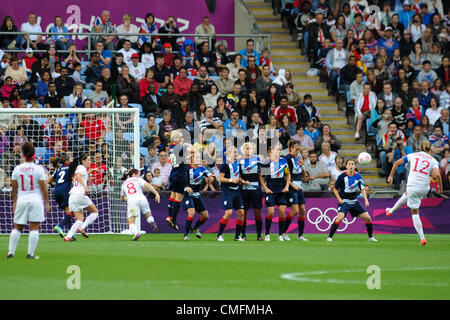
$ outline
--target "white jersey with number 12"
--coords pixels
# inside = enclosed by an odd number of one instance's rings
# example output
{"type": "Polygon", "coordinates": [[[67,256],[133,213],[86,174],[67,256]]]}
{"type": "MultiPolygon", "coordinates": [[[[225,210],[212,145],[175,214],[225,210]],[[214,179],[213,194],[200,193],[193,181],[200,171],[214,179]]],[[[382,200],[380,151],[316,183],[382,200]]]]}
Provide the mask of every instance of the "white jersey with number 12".
{"type": "Polygon", "coordinates": [[[408,161],[410,164],[410,168],[408,177],[407,188],[411,188],[418,189],[425,188],[428,190],[430,186],[430,176],[433,169],[439,167],[437,160],[427,153],[422,151],[410,154],[402,158],[404,159],[405,165],[408,161]]]}
{"type": "Polygon", "coordinates": [[[82,165],[78,165],[75,171],[73,179],[73,185],[69,193],[70,194],[74,194],[83,195],[85,194],[85,190],[82,184],[77,180],[76,176],[79,172],[81,174],[81,178],[87,187],[88,176],[88,172],[86,168],[82,165]]]}

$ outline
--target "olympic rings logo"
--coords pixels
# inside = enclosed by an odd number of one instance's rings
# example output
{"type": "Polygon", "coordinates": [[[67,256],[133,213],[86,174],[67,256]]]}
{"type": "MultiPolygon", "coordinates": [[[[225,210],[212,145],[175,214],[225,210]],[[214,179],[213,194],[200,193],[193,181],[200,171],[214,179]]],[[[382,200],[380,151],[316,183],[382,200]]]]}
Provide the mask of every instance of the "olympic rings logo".
{"type": "MultiPolygon", "coordinates": [[[[314,208],[309,209],[306,215],[306,216],[308,220],[311,224],[315,225],[316,229],[322,232],[325,232],[329,230],[334,222],[337,216],[338,210],[335,208],[329,208],[322,212],[322,210],[318,208],[314,207],[314,208]],[[314,221],[310,217],[311,212],[312,212],[315,211],[319,212],[319,216],[317,216],[314,221]],[[327,215],[329,211],[333,211],[335,215],[332,219],[327,215]],[[323,229],[324,228],[320,226],[321,222],[323,226],[323,224],[327,224],[327,227],[323,229]]],[[[352,224],[356,221],[356,217],[354,217],[353,220],[349,221],[345,218],[342,220],[341,225],[344,224],[344,228],[340,229],[339,228],[336,230],[341,232],[346,230],[350,224],[352,224]]]]}

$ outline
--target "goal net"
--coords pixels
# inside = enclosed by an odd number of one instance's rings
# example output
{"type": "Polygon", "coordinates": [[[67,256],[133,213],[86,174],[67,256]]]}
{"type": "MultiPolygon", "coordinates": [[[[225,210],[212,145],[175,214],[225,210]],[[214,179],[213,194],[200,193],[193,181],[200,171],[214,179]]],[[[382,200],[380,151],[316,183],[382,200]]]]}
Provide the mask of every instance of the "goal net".
{"type": "MultiPolygon", "coordinates": [[[[71,155],[74,159],[88,152],[91,160],[91,171],[88,183],[89,195],[99,211],[99,215],[96,221],[88,227],[87,231],[91,233],[120,233],[128,229],[126,214],[126,203],[120,200],[121,179],[124,172],[130,168],[139,168],[139,147],[140,143],[139,122],[139,109],[135,108],[73,109],[0,109],[0,234],[9,234],[13,226],[13,219],[10,177],[14,168],[24,160],[21,154],[21,145],[27,141],[33,142],[36,152],[36,158],[35,162],[45,167],[49,177],[56,171],[51,162],[53,158],[58,157],[65,152],[71,155]]],[[[64,211],[57,204],[53,195],[53,186],[49,185],[49,193],[51,209],[41,227],[41,233],[54,233],[53,229],[64,215],[64,211]]],[[[140,219],[135,223],[140,227],[140,219]]]]}

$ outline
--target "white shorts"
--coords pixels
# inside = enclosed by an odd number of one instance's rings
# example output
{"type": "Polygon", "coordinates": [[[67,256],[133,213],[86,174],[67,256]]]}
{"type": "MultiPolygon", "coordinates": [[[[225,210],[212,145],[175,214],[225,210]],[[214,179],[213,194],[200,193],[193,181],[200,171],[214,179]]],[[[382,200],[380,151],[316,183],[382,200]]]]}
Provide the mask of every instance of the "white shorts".
{"type": "Polygon", "coordinates": [[[128,202],[127,209],[127,218],[135,217],[139,215],[140,213],[144,214],[150,212],[151,212],[150,209],[148,201],[143,199],[141,199],[136,201],[130,202],[128,202]]]}
{"type": "Polygon", "coordinates": [[[41,201],[25,202],[17,202],[16,209],[14,213],[14,223],[21,225],[26,225],[30,222],[42,222],[45,220],[44,209],[44,205],[42,199],[41,201]]]}
{"type": "Polygon", "coordinates": [[[69,197],[69,211],[72,212],[81,212],[86,208],[92,204],[93,204],[92,200],[86,195],[72,194],[69,197]]]}
{"type": "Polygon", "coordinates": [[[414,188],[407,188],[407,206],[411,209],[418,209],[420,208],[421,200],[427,196],[429,189],[429,188],[416,189],[414,188]]]}

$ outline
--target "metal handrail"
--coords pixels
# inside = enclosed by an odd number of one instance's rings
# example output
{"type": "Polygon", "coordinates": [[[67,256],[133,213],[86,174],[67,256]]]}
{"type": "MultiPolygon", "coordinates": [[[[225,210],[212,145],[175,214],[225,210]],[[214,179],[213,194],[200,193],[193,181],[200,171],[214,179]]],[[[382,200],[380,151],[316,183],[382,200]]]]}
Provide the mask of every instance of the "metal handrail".
{"type": "MultiPolygon", "coordinates": [[[[259,38],[268,38],[268,47],[270,51],[271,39],[271,34],[252,33],[254,34],[217,34],[213,35],[207,34],[204,35],[202,34],[164,33],[144,33],[115,33],[77,32],[19,32],[7,31],[5,32],[0,32],[0,35],[4,34],[21,35],[26,35],[28,36],[26,40],[28,49],[30,46],[30,35],[40,35],[45,36],[60,35],[79,36],[79,35],[87,37],[87,42],[88,50],[77,50],[78,53],[87,53],[90,59],[90,53],[95,50],[91,50],[91,38],[97,36],[141,36],[146,35],[164,37],[172,36],[187,37],[199,37],[206,38],[207,36],[211,51],[212,39],[218,37],[232,38],[241,37],[245,37],[254,39],[259,38]]],[[[24,52],[24,50],[20,50],[14,49],[13,50],[5,49],[4,52],[24,52]]],[[[59,50],[59,52],[66,53],[70,52],[67,50],[59,50]]],[[[44,50],[32,50],[35,52],[47,52],[44,50]]],[[[114,49],[113,52],[117,52],[114,49]]]]}

